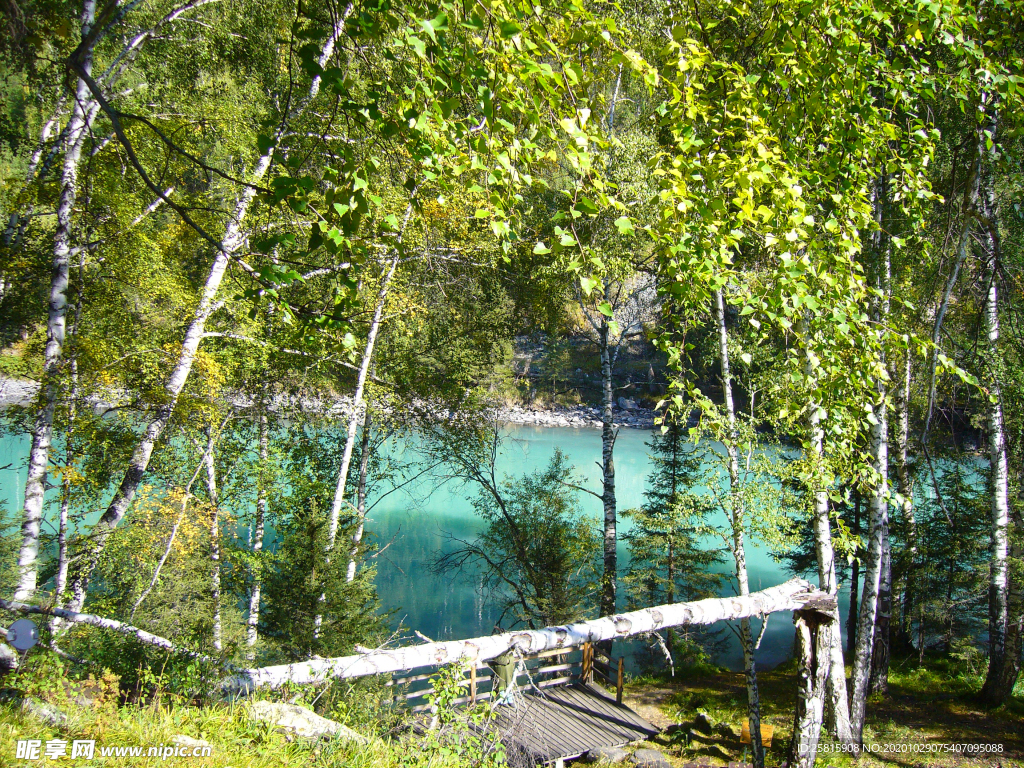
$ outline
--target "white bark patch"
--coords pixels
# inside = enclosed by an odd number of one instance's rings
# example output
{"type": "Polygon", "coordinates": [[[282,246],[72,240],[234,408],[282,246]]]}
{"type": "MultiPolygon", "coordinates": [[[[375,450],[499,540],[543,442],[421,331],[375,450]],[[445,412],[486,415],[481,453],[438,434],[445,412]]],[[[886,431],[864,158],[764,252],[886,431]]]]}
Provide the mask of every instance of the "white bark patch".
{"type": "Polygon", "coordinates": [[[437,642],[392,649],[381,649],[350,656],[244,670],[225,680],[224,687],[229,691],[246,692],[262,687],[277,687],[287,683],[306,684],[333,678],[347,679],[408,670],[459,661],[492,659],[512,648],[528,654],[647,633],[662,627],[712,623],[768,614],[775,612],[801,610],[811,605],[816,611],[825,604],[834,609],[835,601],[805,580],[794,579],[777,586],[737,598],[719,598],[657,606],[624,614],[561,626],[453,641],[437,642]]]}

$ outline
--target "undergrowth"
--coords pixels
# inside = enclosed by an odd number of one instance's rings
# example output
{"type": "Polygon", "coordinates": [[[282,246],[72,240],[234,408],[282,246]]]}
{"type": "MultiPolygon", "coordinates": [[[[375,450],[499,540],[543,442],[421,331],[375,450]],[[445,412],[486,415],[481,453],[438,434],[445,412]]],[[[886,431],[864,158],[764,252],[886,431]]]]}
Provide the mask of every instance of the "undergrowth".
{"type": "Polygon", "coordinates": [[[43,752],[48,741],[66,741],[69,756],[73,741],[95,741],[92,765],[115,767],[149,765],[162,759],[145,754],[150,747],[173,747],[178,736],[210,743],[210,756],[187,756],[188,766],[227,768],[280,768],[298,766],[317,768],[472,768],[497,768],[505,763],[502,749],[480,739],[470,726],[483,724],[490,713],[455,711],[449,704],[459,692],[459,673],[438,673],[431,701],[437,705],[440,727],[427,730],[426,737],[414,735],[408,713],[390,706],[382,680],[330,682],[324,685],[285,688],[260,696],[303,706],[353,729],[369,740],[366,745],[338,738],[314,740],[297,737],[249,715],[249,699],[197,701],[155,686],[140,696],[138,690],[124,689],[116,676],[109,672],[79,676],[68,675],[59,659],[50,652],[34,652],[20,671],[0,679],[0,766],[34,764],[17,758],[18,741],[37,740],[41,743],[40,759],[50,765],[43,752]],[[37,713],[41,704],[65,716],[60,726],[48,722],[37,713]],[[104,748],[142,747],[142,757],[100,753],[104,748]],[[37,712],[25,711],[24,702],[31,701],[37,712]]]}

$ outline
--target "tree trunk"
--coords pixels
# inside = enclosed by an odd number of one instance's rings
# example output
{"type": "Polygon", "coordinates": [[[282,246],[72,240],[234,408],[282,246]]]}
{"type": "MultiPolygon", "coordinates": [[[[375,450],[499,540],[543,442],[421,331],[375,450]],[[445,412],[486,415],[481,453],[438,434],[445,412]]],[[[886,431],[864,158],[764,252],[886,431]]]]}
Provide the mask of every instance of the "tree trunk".
{"type": "Polygon", "coordinates": [[[1007,447],[1000,374],[999,335],[998,275],[996,231],[997,219],[990,179],[985,183],[986,211],[989,222],[988,231],[989,253],[985,260],[985,298],[983,322],[986,341],[986,372],[985,381],[988,396],[985,400],[987,435],[990,465],[989,478],[991,532],[990,538],[989,611],[989,668],[980,696],[988,703],[999,706],[1010,693],[1005,686],[1009,670],[1019,669],[1019,652],[1014,660],[1008,658],[1006,643],[1009,626],[1008,532],[1009,522],[1007,447]]]}
{"type": "Polygon", "coordinates": [[[357,563],[356,559],[363,535],[365,519],[368,465],[370,450],[370,436],[372,421],[369,408],[367,408],[364,415],[360,445],[361,449],[356,502],[357,521],[356,528],[352,538],[353,546],[350,555],[346,577],[347,582],[351,582],[355,579],[357,563]]]}
{"type": "MultiPolygon", "coordinates": [[[[68,407],[64,462],[66,469],[62,481],[62,492],[58,536],[58,552],[57,571],[55,576],[54,601],[59,604],[62,600],[67,584],[69,561],[69,512],[71,492],[70,470],[75,460],[74,430],[77,419],[77,409],[79,394],[78,361],[77,351],[73,350],[69,360],[71,388],[67,402],[68,407]]],[[[72,337],[76,336],[80,326],[84,296],[84,251],[78,266],[79,279],[74,316],[71,331],[72,337]]],[[[53,618],[50,625],[51,635],[56,634],[60,626],[59,619],[53,618]]]]}
{"type": "MultiPolygon", "coordinates": [[[[839,741],[845,744],[853,744],[848,704],[843,649],[837,608],[832,622],[820,627],[818,642],[828,649],[828,670],[826,686],[826,713],[830,727],[839,741]]],[[[833,597],[839,593],[835,567],[835,555],[832,543],[828,493],[824,485],[824,480],[819,478],[816,482],[818,487],[812,489],[813,496],[815,548],[818,570],[820,589],[833,597]]],[[[808,405],[807,427],[812,460],[820,466],[824,459],[824,433],[821,407],[812,400],[808,405]]],[[[805,374],[813,380],[815,374],[810,355],[808,351],[805,374]]]]}
{"type": "MultiPolygon", "coordinates": [[[[392,280],[400,260],[401,248],[396,247],[389,265],[380,285],[376,304],[359,370],[348,419],[346,439],[337,477],[337,481],[329,521],[328,541],[325,550],[325,561],[329,564],[332,551],[335,545],[340,522],[341,512],[345,502],[345,490],[361,414],[365,406],[364,400],[365,386],[372,360],[377,336],[379,332],[384,308],[392,280]]],[[[405,217],[398,243],[399,247],[412,210],[411,202],[406,211],[405,217]]],[[[322,615],[318,613],[314,619],[314,638],[318,638],[322,622],[322,615]]],[[[324,593],[319,598],[321,605],[327,600],[324,593]]]]}
{"type": "Polygon", "coordinates": [[[821,615],[806,611],[796,611],[794,615],[798,688],[789,764],[790,768],[814,768],[824,717],[825,696],[829,665],[829,640],[822,632],[821,615]]]}
{"type": "Polygon", "coordinates": [[[915,580],[917,568],[918,540],[914,501],[914,490],[908,458],[909,450],[910,394],[912,366],[911,350],[908,346],[904,353],[903,368],[900,386],[897,390],[896,469],[900,496],[899,507],[906,530],[907,541],[906,554],[906,564],[904,568],[900,629],[901,644],[904,648],[910,644],[909,639],[912,634],[911,622],[913,613],[915,580]]]}
{"type": "MultiPolygon", "coordinates": [[[[56,406],[60,391],[59,378],[66,332],[67,294],[69,279],[73,213],[78,193],[78,169],[83,144],[89,132],[91,96],[85,82],[79,78],[76,82],[76,98],[67,128],[66,149],[63,163],[56,214],[57,226],[53,243],[52,271],[48,302],[47,342],[45,349],[41,402],[34,421],[23,504],[22,537],[18,559],[19,579],[14,595],[16,600],[29,600],[37,589],[39,538],[44,506],[46,479],[56,406]]],[[[81,17],[81,33],[83,40],[89,36],[95,16],[96,0],[85,0],[81,17]]],[[[86,72],[91,72],[93,51],[90,45],[84,52],[82,62],[86,72]]]]}
{"type": "Polygon", "coordinates": [[[287,683],[306,684],[333,678],[347,679],[469,660],[489,660],[513,648],[527,654],[634,636],[676,626],[703,625],[784,611],[812,611],[821,614],[821,620],[830,620],[836,609],[835,597],[823,593],[805,580],[793,579],[783,584],[741,597],[714,598],[691,602],[657,606],[637,611],[566,625],[533,630],[521,630],[471,639],[429,643],[392,649],[357,649],[357,655],[244,670],[224,682],[225,689],[245,692],[260,687],[278,687],[287,683]]]}
{"type": "MultiPolygon", "coordinates": [[[[109,537],[126,514],[147,469],[153,451],[170,420],[189,375],[209,319],[218,306],[216,297],[232,257],[242,249],[247,239],[243,225],[256,191],[256,186],[245,186],[240,193],[209,271],[197,306],[188,327],[176,363],[164,384],[165,400],[156,410],[155,417],[148,423],[127,467],[111,502],[90,533],[71,580],[71,598],[67,607],[73,611],[80,611],[85,601],[90,578],[109,537]]],[[[304,109],[319,91],[321,79],[315,77],[306,98],[293,114],[285,116],[275,131],[274,144],[285,132],[289,120],[304,109]]],[[[333,53],[335,45],[343,30],[344,21],[351,9],[351,4],[336,24],[332,34],[324,44],[319,61],[322,67],[333,53]]],[[[265,176],[273,161],[274,149],[272,145],[257,161],[250,175],[250,182],[254,185],[265,176]]]]}
{"type": "MultiPolygon", "coordinates": [[[[728,456],[731,504],[729,514],[732,530],[732,551],[735,563],[738,591],[741,596],[749,594],[749,581],[745,557],[745,511],[741,492],[737,442],[738,436],[734,404],[723,291],[719,289],[715,293],[717,326],[723,391],[729,432],[728,439],[724,441],[728,456]]],[[[753,762],[755,768],[764,768],[764,751],[761,739],[759,695],[754,654],[754,645],[749,618],[742,618],[740,622],[740,637],[743,650],[753,762]]]]}
{"type": "Polygon", "coordinates": [[[247,620],[246,659],[251,663],[255,658],[255,647],[258,640],[258,629],[260,614],[262,571],[259,561],[262,552],[267,508],[267,491],[266,466],[269,454],[268,445],[267,404],[266,400],[267,386],[264,382],[261,392],[258,417],[258,446],[259,466],[257,486],[256,516],[252,541],[252,553],[257,562],[251,574],[252,582],[247,620]]]}
{"type": "MultiPolygon", "coordinates": [[[[616,612],[617,578],[617,519],[615,485],[614,448],[617,432],[613,422],[614,395],[613,391],[610,331],[607,319],[602,315],[599,330],[599,343],[602,379],[602,480],[603,528],[603,571],[600,609],[601,615],[610,615],[616,612]]],[[[605,645],[605,652],[610,654],[611,643],[605,645]]],[[[607,301],[608,288],[606,280],[604,290],[607,301]]]]}
{"type": "Polygon", "coordinates": [[[208,445],[204,459],[206,471],[206,479],[210,512],[209,522],[211,571],[210,582],[211,597],[213,608],[213,627],[212,631],[214,647],[218,652],[222,650],[220,538],[218,501],[215,460],[213,447],[214,441],[214,432],[208,431],[208,445]]]}
{"type": "MultiPolygon", "coordinates": [[[[888,548],[889,522],[887,383],[884,375],[879,375],[876,380],[877,401],[870,429],[870,447],[872,465],[876,478],[869,505],[869,529],[865,568],[858,620],[852,679],[852,694],[850,702],[851,731],[855,743],[861,746],[869,690],[879,608],[883,561],[883,551],[888,548]]],[[[876,322],[881,328],[887,325],[889,313],[890,268],[889,253],[881,235],[885,182],[882,178],[876,186],[875,200],[876,220],[879,227],[878,237],[873,238],[875,253],[880,260],[877,283],[881,294],[879,305],[873,313],[876,322]]],[[[884,371],[885,356],[883,351],[881,371],[884,371]]]]}
{"type": "MultiPolygon", "coordinates": [[[[847,622],[847,655],[852,657],[856,646],[859,587],[860,565],[859,552],[854,560],[851,567],[850,601],[847,622]]],[[[859,536],[861,531],[861,497],[859,491],[854,490],[854,533],[859,536]]]]}
{"type": "Polygon", "coordinates": [[[869,693],[886,693],[888,689],[888,680],[890,657],[892,601],[891,574],[891,547],[889,537],[884,537],[880,575],[875,637],[873,645],[869,686],[869,693]]]}

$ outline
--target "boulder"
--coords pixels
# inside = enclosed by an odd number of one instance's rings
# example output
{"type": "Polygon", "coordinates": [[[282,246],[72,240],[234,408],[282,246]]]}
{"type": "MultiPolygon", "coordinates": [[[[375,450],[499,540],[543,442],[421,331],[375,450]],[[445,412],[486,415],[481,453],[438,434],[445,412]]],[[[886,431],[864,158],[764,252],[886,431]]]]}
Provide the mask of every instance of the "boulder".
{"type": "Polygon", "coordinates": [[[625,762],[628,756],[626,750],[620,747],[596,747],[588,751],[586,758],[589,763],[602,763],[617,764],[625,762]]]}
{"type": "Polygon", "coordinates": [[[62,727],[67,725],[68,719],[66,714],[54,706],[33,698],[24,698],[21,703],[21,707],[22,711],[37,718],[46,722],[55,727],[62,727]]]}
{"type": "Polygon", "coordinates": [[[249,706],[250,715],[257,720],[270,723],[286,734],[309,739],[318,739],[332,737],[353,741],[362,744],[368,744],[368,739],[345,725],[320,716],[308,709],[297,705],[262,701],[256,701],[249,706]]]}
{"type": "Polygon", "coordinates": [[[195,739],[185,735],[176,735],[171,737],[171,743],[177,746],[190,749],[206,747],[212,747],[211,743],[205,740],[199,739],[195,739]]]}
{"type": "Polygon", "coordinates": [[[671,768],[671,765],[662,753],[653,749],[637,749],[631,757],[632,763],[640,768],[671,768]]]}

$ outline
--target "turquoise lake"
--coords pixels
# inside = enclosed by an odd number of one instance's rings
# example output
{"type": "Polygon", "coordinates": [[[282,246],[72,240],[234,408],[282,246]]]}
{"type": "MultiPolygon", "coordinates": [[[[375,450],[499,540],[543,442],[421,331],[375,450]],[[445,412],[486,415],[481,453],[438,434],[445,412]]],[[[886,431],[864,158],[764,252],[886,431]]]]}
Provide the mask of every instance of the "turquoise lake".
{"type": "MultiPolygon", "coordinates": [[[[473,539],[483,527],[470,505],[476,489],[446,485],[433,478],[427,477],[381,498],[368,513],[367,529],[383,552],[376,559],[378,592],[385,609],[394,611],[393,620],[434,639],[454,639],[490,634],[498,617],[473,577],[455,574],[435,575],[429,566],[437,555],[454,546],[452,539],[473,539]]],[[[556,447],[562,450],[588,488],[600,492],[601,437],[598,429],[508,426],[508,440],[500,457],[499,471],[516,476],[545,467],[556,447]]],[[[651,464],[645,444],[650,431],[622,428],[615,446],[616,487],[619,511],[641,505],[651,464]]],[[[28,436],[7,436],[0,440],[0,497],[13,515],[20,506],[28,447],[28,436]]],[[[768,669],[790,658],[793,638],[792,620],[790,614],[773,614],[757,655],[759,665],[768,669]]],[[[783,582],[791,576],[755,541],[746,547],[751,589],[756,590],[783,582]]],[[[715,660],[733,669],[741,669],[741,655],[733,633],[724,632],[728,646],[715,660]]],[[[579,494],[583,509],[598,523],[601,517],[601,501],[587,494],[579,494]]],[[[848,595],[841,595],[841,614],[845,619],[848,595]]],[[[735,594],[733,584],[726,582],[722,595],[735,594]]],[[[707,547],[721,547],[721,539],[708,539],[707,547]]],[[[625,548],[620,545],[620,564],[626,560],[625,548]]],[[[731,572],[728,561],[720,570],[731,572]]]]}

